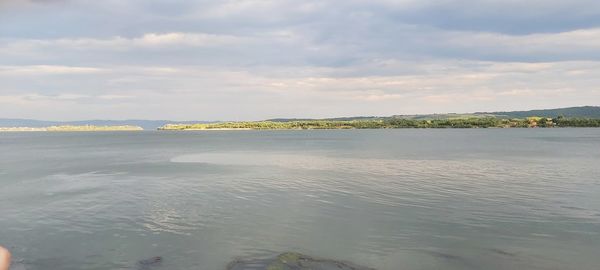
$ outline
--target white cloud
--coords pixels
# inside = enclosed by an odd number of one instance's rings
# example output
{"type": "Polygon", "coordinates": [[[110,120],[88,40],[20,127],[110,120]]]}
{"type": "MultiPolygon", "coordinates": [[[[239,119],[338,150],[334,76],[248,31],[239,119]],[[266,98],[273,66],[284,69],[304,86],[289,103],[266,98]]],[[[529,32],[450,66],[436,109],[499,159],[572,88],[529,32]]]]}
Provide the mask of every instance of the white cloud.
{"type": "Polygon", "coordinates": [[[238,37],[230,35],[219,35],[203,33],[191,33],[174,32],[170,33],[148,33],[138,37],[128,38],[117,36],[109,38],[69,38],[47,39],[18,39],[4,40],[0,39],[0,46],[6,54],[12,51],[23,53],[27,52],[36,53],[52,52],[56,50],[103,51],[122,51],[140,49],[167,49],[171,50],[175,48],[186,47],[205,47],[218,46],[239,45],[250,42],[249,38],[238,37]]]}
{"type": "Polygon", "coordinates": [[[285,116],[314,117],[373,114],[378,115],[458,111],[501,110],[600,104],[600,2],[593,0],[572,1],[556,0],[454,0],[432,1],[408,0],[304,0],[147,1],[143,0],[125,1],[53,1],[0,1],[0,113],[4,116],[44,118],[118,118],[122,117],[200,119],[256,119],[285,116]]]}
{"type": "Polygon", "coordinates": [[[176,32],[174,33],[166,33],[162,34],[152,33],[146,34],[141,37],[128,40],[128,42],[136,46],[144,47],[176,46],[213,46],[234,45],[238,45],[244,42],[247,39],[229,35],[218,35],[202,33],[184,33],[176,32]]]}
{"type": "Polygon", "coordinates": [[[442,41],[445,46],[454,46],[462,48],[472,48],[480,50],[488,50],[499,53],[505,52],[509,52],[522,55],[533,54],[552,53],[563,54],[571,52],[591,51],[600,52],[600,28],[595,28],[556,33],[540,33],[524,35],[513,35],[479,32],[461,32],[455,31],[443,33],[445,37],[442,41]]]}
{"type": "Polygon", "coordinates": [[[88,101],[98,100],[96,101],[107,100],[116,100],[129,99],[134,96],[122,95],[111,94],[99,95],[84,95],[80,94],[66,93],[55,95],[46,95],[38,93],[30,93],[28,94],[8,95],[4,95],[0,96],[0,102],[15,102],[23,104],[24,103],[52,102],[76,102],[84,100],[88,101]]]}
{"type": "Polygon", "coordinates": [[[26,66],[0,66],[0,76],[4,75],[9,76],[28,75],[26,76],[37,75],[45,75],[68,74],[87,74],[100,73],[105,71],[101,68],[85,67],[63,66],[51,65],[28,65],[26,66]]]}
{"type": "Polygon", "coordinates": [[[109,66],[101,68],[107,72],[90,74],[93,78],[72,77],[69,85],[64,84],[64,78],[27,76],[28,86],[19,88],[19,84],[10,82],[19,79],[8,76],[2,80],[13,88],[0,88],[5,104],[9,101],[23,105],[14,108],[15,112],[44,103],[51,107],[77,108],[86,111],[82,104],[94,105],[96,109],[110,115],[136,114],[141,112],[139,107],[156,108],[141,110],[153,118],[171,117],[185,120],[186,114],[207,116],[197,119],[257,119],[277,117],[283,112],[290,115],[293,108],[322,106],[313,117],[328,117],[352,109],[345,115],[360,114],[387,115],[391,114],[518,109],[511,107],[534,101],[547,107],[594,104],[600,101],[600,62],[584,61],[537,63],[464,61],[441,60],[424,62],[386,60],[387,68],[400,71],[409,70],[406,74],[364,75],[365,71],[372,69],[372,65],[353,66],[352,76],[347,75],[348,67],[338,68],[288,67],[276,69],[226,68],[195,66],[109,66]],[[114,104],[120,104],[122,112],[113,112],[114,104]],[[260,103],[261,111],[252,112],[260,103]]]}

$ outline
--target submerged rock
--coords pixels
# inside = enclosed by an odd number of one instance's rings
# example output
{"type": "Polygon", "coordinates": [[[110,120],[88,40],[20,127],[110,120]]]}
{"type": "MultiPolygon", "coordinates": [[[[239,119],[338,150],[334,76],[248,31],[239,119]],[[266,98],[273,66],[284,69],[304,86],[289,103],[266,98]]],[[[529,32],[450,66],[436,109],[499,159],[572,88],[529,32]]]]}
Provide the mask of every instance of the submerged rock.
{"type": "Polygon", "coordinates": [[[162,257],[158,256],[138,261],[137,265],[137,269],[142,270],[148,270],[161,265],[162,261],[162,257]]]}
{"type": "Polygon", "coordinates": [[[316,258],[301,254],[299,253],[287,252],[279,255],[274,258],[243,260],[235,260],[228,265],[227,270],[374,270],[374,269],[356,265],[346,262],[316,258]]]}

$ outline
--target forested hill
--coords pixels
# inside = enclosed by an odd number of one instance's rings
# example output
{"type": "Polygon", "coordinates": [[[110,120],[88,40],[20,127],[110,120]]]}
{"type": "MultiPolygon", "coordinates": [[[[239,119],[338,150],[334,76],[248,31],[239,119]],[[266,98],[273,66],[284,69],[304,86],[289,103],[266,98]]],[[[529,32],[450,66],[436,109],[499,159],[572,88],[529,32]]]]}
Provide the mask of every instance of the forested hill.
{"type": "Polygon", "coordinates": [[[491,114],[497,117],[506,118],[521,118],[533,116],[546,117],[554,118],[560,116],[568,117],[585,118],[600,118],[600,106],[584,106],[582,107],[573,107],[553,109],[534,110],[524,111],[499,112],[483,113],[474,113],[477,114],[482,114],[487,115],[491,114]]]}
{"type": "Polygon", "coordinates": [[[337,121],[349,121],[372,120],[382,120],[390,118],[402,119],[419,120],[450,119],[478,118],[487,117],[491,117],[504,119],[534,117],[547,117],[554,118],[560,116],[575,118],[595,118],[600,119],[600,106],[583,106],[579,107],[575,107],[552,109],[533,110],[525,111],[493,112],[458,113],[425,114],[411,115],[396,115],[389,117],[366,116],[352,117],[327,118],[323,119],[299,118],[285,118],[269,119],[264,121],[279,122],[308,121],[318,120],[337,121]]]}
{"type": "Polygon", "coordinates": [[[505,119],[535,117],[545,117],[554,118],[560,116],[575,118],[591,118],[600,119],[600,106],[582,106],[580,107],[574,107],[551,109],[532,110],[524,111],[491,112],[460,113],[432,114],[410,115],[395,115],[391,117],[396,118],[418,120],[445,119],[475,118],[490,117],[505,119]]]}

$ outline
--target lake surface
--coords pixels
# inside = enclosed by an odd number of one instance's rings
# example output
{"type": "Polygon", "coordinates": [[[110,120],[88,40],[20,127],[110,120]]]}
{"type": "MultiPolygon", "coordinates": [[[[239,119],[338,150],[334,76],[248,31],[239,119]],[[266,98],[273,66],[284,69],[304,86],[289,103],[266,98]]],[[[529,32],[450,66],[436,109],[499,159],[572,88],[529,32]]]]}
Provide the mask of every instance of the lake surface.
{"type": "Polygon", "coordinates": [[[136,269],[139,260],[162,256],[162,264],[147,269],[224,269],[233,258],[263,257],[294,250],[314,256],[348,261],[382,270],[461,269],[597,269],[600,264],[600,129],[568,129],[363,130],[159,132],[58,133],[0,133],[0,244],[11,248],[19,269],[136,269]]]}

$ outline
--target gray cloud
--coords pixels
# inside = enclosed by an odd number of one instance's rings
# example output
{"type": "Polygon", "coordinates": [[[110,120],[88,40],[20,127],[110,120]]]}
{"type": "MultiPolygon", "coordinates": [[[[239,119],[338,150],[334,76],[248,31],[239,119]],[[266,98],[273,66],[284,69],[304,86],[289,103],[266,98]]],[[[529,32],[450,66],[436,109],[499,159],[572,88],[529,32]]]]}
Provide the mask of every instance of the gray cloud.
{"type": "Polygon", "coordinates": [[[591,28],[600,26],[600,2],[592,0],[564,1],[560,0],[531,0],[527,1],[509,0],[444,0],[440,1],[422,1],[410,7],[401,6],[390,10],[385,13],[396,20],[407,23],[434,26],[442,29],[495,32],[513,34],[550,33],[568,31],[584,28],[591,28]]]}
{"type": "Polygon", "coordinates": [[[441,1],[391,0],[358,1],[310,0],[141,1],[100,1],[16,1],[0,6],[0,113],[10,117],[99,118],[253,119],[286,116],[313,117],[466,111],[505,110],[599,104],[600,36],[600,5],[591,0],[571,1],[497,1],[445,0],[441,1]]]}

